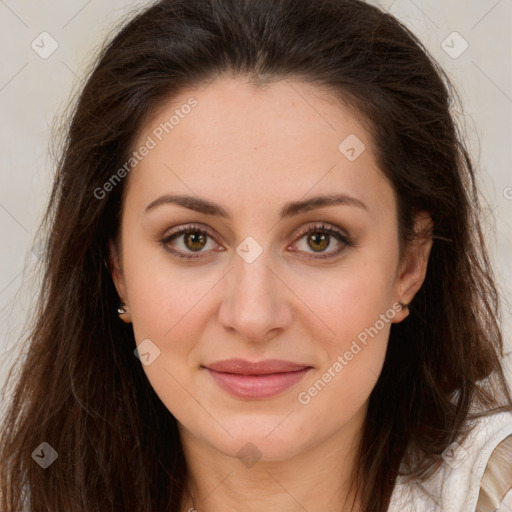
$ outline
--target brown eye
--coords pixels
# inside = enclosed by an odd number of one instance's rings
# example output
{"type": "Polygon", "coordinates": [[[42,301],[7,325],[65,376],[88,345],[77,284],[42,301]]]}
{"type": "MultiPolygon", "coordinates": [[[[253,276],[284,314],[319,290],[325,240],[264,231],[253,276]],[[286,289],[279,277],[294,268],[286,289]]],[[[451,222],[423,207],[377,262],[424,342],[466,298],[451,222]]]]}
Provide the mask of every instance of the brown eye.
{"type": "Polygon", "coordinates": [[[202,249],[205,245],[207,240],[207,236],[203,233],[199,232],[188,232],[183,235],[184,237],[184,243],[187,248],[193,251],[197,251],[202,249]]]}
{"type": "Polygon", "coordinates": [[[210,238],[212,241],[213,249],[218,246],[213,241],[213,235],[207,230],[201,227],[192,225],[181,227],[160,240],[161,245],[174,256],[179,258],[192,259],[202,257],[202,253],[208,252],[207,246],[210,238]]]}
{"type": "Polygon", "coordinates": [[[315,251],[323,251],[329,247],[330,241],[330,235],[316,232],[308,235],[308,245],[315,251]]]}
{"type": "Polygon", "coordinates": [[[303,230],[299,235],[298,240],[295,244],[299,245],[299,251],[306,253],[313,259],[325,259],[337,256],[347,247],[353,245],[353,242],[341,231],[332,227],[323,224],[319,226],[310,226],[303,230]],[[338,245],[338,249],[327,251],[332,245],[338,245]],[[302,244],[302,249],[299,240],[305,239],[306,244],[302,244]],[[311,252],[316,253],[316,255],[311,255],[311,252]],[[333,238],[335,243],[333,244],[333,238]]]}

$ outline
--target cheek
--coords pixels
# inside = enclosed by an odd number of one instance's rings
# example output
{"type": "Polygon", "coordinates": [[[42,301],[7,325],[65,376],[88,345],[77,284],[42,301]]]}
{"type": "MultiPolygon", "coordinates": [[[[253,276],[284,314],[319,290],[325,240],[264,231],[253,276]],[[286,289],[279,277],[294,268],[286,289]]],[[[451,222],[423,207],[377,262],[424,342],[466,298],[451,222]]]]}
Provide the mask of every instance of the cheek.
{"type": "Polygon", "coordinates": [[[396,313],[392,303],[394,278],[394,270],[398,255],[390,244],[387,251],[366,251],[356,258],[348,258],[335,272],[313,280],[313,276],[304,274],[300,281],[301,287],[298,292],[318,315],[322,322],[322,334],[315,338],[316,349],[322,353],[321,368],[300,388],[297,401],[312,413],[325,413],[325,408],[332,409],[333,413],[339,415],[338,420],[342,423],[366,401],[380,374],[386,353],[391,323],[396,313]],[[308,282],[315,282],[315,287],[307,287],[308,282]]]}
{"type": "Polygon", "coordinates": [[[150,364],[143,364],[143,369],[153,389],[172,414],[177,418],[184,419],[203,413],[196,401],[191,399],[191,392],[195,398],[198,394],[190,378],[196,369],[193,355],[209,314],[206,310],[208,290],[213,288],[218,279],[212,272],[201,277],[202,272],[191,269],[181,268],[169,261],[170,257],[162,250],[162,255],[155,256],[155,250],[147,251],[139,248],[133,250],[125,260],[125,268],[134,335],[137,346],[149,347],[151,358],[150,364]]]}
{"type": "Polygon", "coordinates": [[[330,403],[336,408],[359,407],[368,396],[380,373],[386,352],[391,322],[396,313],[390,302],[389,286],[384,282],[376,283],[367,272],[360,275],[354,272],[340,283],[332,293],[324,294],[317,305],[325,325],[324,334],[315,339],[317,350],[322,353],[321,366],[308,384],[315,387],[311,392],[311,398],[322,392],[323,397],[316,402],[330,403]],[[330,390],[324,393],[324,388],[330,390]]]}
{"type": "Polygon", "coordinates": [[[177,327],[183,323],[187,323],[187,315],[197,315],[197,306],[208,291],[212,289],[218,279],[214,272],[204,269],[181,266],[162,248],[144,244],[136,244],[127,239],[125,249],[124,269],[128,292],[128,296],[136,340],[148,337],[160,340],[170,337],[174,337],[177,327]]]}
{"type": "MultiPolygon", "coordinates": [[[[355,251],[339,264],[328,269],[299,269],[289,278],[293,285],[294,292],[308,305],[316,318],[316,322],[320,329],[319,335],[331,357],[336,350],[345,350],[348,344],[367,328],[373,326],[380,316],[392,307],[395,278],[394,270],[397,263],[398,253],[390,242],[381,252],[378,247],[355,251]]],[[[394,310],[390,313],[394,316],[394,310]]]]}
{"type": "Polygon", "coordinates": [[[303,437],[327,436],[349,422],[360,409],[364,406],[380,375],[386,354],[390,328],[395,311],[389,301],[388,285],[384,281],[380,283],[375,281],[376,275],[354,273],[338,284],[336,292],[323,297],[318,309],[323,313],[322,317],[332,332],[316,339],[317,350],[322,354],[322,363],[310,378],[305,380],[297,391],[296,400],[298,411],[303,419],[301,423],[303,437]]]}

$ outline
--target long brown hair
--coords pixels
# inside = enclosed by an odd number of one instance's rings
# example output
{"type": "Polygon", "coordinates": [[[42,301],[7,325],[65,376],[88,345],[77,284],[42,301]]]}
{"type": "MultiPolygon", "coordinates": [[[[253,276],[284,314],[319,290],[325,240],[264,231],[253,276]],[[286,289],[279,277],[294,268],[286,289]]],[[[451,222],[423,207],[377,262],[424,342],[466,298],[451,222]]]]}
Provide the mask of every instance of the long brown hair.
{"type": "Polygon", "coordinates": [[[364,512],[385,512],[400,466],[418,480],[438,468],[444,448],[464,434],[471,409],[487,414],[512,403],[500,363],[502,350],[497,293],[483,239],[473,165],[451,114],[454,96],[450,82],[416,37],[391,15],[359,0],[161,0],[129,21],[103,49],[74,107],[44,223],[49,233],[46,249],[44,279],[34,326],[28,336],[29,348],[19,366],[11,370],[10,379],[16,378],[15,392],[4,422],[0,444],[0,509],[7,511],[178,511],[187,475],[176,421],[154,392],[133,352],[135,344],[132,328],[120,322],[116,312],[118,301],[108,266],[108,243],[118,232],[125,178],[100,199],[94,194],[129,160],[137,132],[154,109],[177,93],[228,73],[248,77],[257,85],[289,77],[322,85],[357,110],[374,137],[379,165],[393,186],[397,200],[401,246],[412,239],[414,212],[428,210],[434,222],[434,241],[424,284],[412,302],[408,319],[392,326],[384,368],[371,395],[356,468],[364,512]],[[59,453],[56,462],[43,470],[30,455],[44,441],[59,453]]]}

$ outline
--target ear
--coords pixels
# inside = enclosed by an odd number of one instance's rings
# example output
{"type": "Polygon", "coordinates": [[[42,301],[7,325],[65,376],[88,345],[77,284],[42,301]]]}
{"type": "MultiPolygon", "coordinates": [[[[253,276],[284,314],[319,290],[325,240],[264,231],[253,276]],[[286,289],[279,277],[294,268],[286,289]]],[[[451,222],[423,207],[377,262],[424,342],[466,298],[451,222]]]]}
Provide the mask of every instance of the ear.
{"type": "Polygon", "coordinates": [[[124,306],[125,313],[120,314],[120,318],[127,323],[131,323],[131,316],[129,312],[129,305],[128,303],[126,286],[120,255],[113,240],[109,240],[109,265],[113,281],[121,302],[124,306]]]}
{"type": "MultiPolygon", "coordinates": [[[[428,261],[433,243],[432,235],[433,225],[432,219],[427,212],[422,211],[416,214],[414,230],[415,234],[414,240],[410,241],[406,247],[404,256],[397,273],[397,277],[395,283],[395,302],[399,302],[405,304],[409,304],[423,284],[427,269],[428,261]]],[[[408,316],[409,312],[407,308],[403,308],[394,316],[393,323],[399,323],[408,316]]]]}

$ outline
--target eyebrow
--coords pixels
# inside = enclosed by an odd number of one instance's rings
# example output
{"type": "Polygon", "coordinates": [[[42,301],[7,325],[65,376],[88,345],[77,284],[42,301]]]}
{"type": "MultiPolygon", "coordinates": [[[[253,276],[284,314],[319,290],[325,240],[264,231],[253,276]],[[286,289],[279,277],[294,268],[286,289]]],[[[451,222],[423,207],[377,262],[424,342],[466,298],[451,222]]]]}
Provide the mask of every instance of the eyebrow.
{"type": "MultiPolygon", "coordinates": [[[[309,199],[289,202],[284,205],[279,214],[281,219],[287,218],[313,210],[332,205],[345,205],[358,207],[367,210],[366,205],[360,200],[354,197],[343,194],[326,195],[316,196],[309,199]]],[[[223,218],[230,219],[230,214],[223,207],[216,203],[196,196],[166,194],[156,199],[147,205],[145,209],[145,214],[159,206],[166,204],[175,204],[194,211],[204,214],[218,216],[223,218]]]]}

